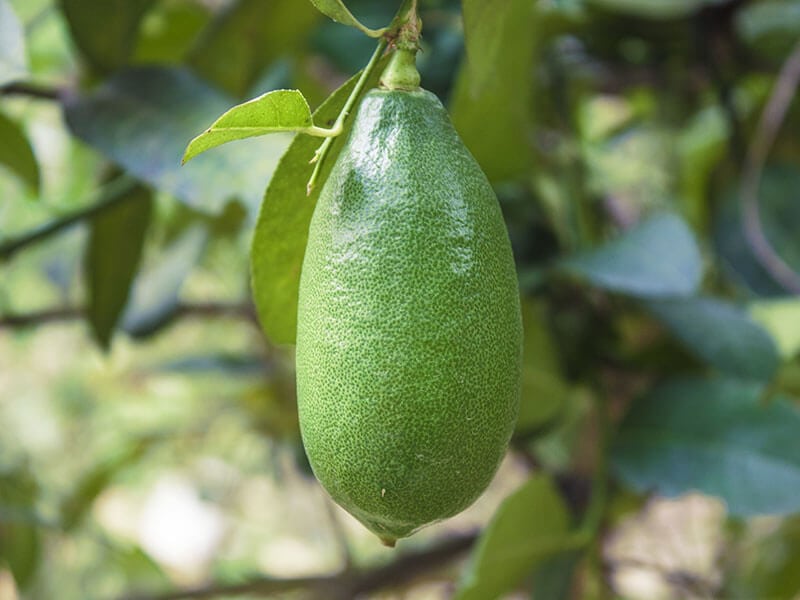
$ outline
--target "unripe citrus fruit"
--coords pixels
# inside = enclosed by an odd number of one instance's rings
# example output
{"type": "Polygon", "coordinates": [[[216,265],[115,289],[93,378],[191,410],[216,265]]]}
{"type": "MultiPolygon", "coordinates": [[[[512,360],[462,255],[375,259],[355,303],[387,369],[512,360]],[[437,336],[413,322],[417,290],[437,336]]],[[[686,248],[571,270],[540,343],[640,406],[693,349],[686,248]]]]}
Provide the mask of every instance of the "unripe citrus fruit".
{"type": "Polygon", "coordinates": [[[296,356],[299,412],[303,441],[314,473],[333,498],[389,545],[426,525],[454,515],[473,503],[490,482],[506,450],[517,416],[520,379],[522,332],[517,281],[510,245],[496,196],[482,171],[457,135],[441,102],[429,91],[375,90],[366,93],[354,118],[351,134],[322,190],[311,223],[300,286],[296,356]]]}

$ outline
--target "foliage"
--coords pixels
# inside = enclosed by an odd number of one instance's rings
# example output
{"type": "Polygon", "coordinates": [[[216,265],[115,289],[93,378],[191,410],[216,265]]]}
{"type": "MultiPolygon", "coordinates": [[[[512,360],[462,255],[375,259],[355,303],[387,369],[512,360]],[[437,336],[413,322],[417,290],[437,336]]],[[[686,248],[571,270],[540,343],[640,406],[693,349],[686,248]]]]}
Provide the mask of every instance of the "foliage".
{"type": "MultiPolygon", "coordinates": [[[[333,526],[301,450],[295,410],[293,357],[298,279],[315,199],[348,131],[339,116],[402,2],[318,0],[0,0],[0,431],[0,591],[13,588],[20,597],[99,598],[184,591],[203,582],[207,594],[268,594],[291,590],[344,598],[402,586],[416,593],[423,573],[456,586],[459,598],[488,598],[520,588],[546,598],[650,597],[621,586],[627,572],[656,581],[673,596],[795,598],[800,591],[800,446],[800,239],[799,44],[800,1],[794,0],[420,0],[422,85],[446,102],[458,131],[497,190],[514,249],[523,301],[525,336],[522,406],[508,461],[485,497],[466,514],[423,531],[390,554],[336,511],[333,526]],[[639,554],[630,565],[609,550],[603,532],[620,533],[632,517],[650,514],[663,498],[701,493],[725,503],[727,522],[713,531],[717,562],[704,573],[679,571],[639,554]],[[315,560],[296,568],[273,558],[296,547],[315,560]],[[184,503],[165,521],[154,518],[164,500],[184,503]],[[444,567],[474,544],[473,552],[456,570],[444,567]],[[316,169],[317,184],[308,195],[306,185],[316,169]]],[[[385,59],[363,81],[373,87],[385,59]]]]}

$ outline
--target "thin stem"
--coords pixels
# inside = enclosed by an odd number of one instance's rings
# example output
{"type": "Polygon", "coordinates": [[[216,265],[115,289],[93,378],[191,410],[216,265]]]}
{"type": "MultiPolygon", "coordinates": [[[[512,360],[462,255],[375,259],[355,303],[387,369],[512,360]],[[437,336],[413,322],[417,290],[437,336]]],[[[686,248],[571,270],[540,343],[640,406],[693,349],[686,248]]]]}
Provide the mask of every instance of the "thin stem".
{"type": "Polygon", "coordinates": [[[315,165],[307,186],[307,195],[311,194],[315,186],[323,164],[335,137],[342,133],[345,121],[380,59],[388,44],[386,37],[380,39],[372,56],[361,74],[337,119],[330,131],[330,135],[325,139],[315,153],[311,161],[315,165]]]}
{"type": "Polygon", "coordinates": [[[795,294],[800,294],[800,276],[775,251],[764,232],[759,210],[759,189],[764,167],[770,150],[776,139],[800,83],[800,41],[798,41],[781,69],[771,95],[764,109],[747,156],[742,175],[740,200],[745,238],[760,263],[779,284],[787,290],[795,294]]]}
{"type": "Polygon", "coordinates": [[[32,83],[16,82],[0,87],[0,95],[13,95],[28,96],[34,98],[46,100],[60,100],[62,93],[60,89],[32,83]]]}
{"type": "Polygon", "coordinates": [[[424,574],[432,572],[455,559],[471,547],[477,538],[477,533],[447,539],[427,549],[401,555],[386,565],[364,570],[344,571],[336,575],[291,579],[255,578],[249,581],[231,585],[219,584],[152,595],[142,594],[125,595],[122,600],[178,600],[188,598],[211,598],[223,596],[258,595],[265,596],[300,589],[310,592],[311,597],[329,600],[347,600],[408,582],[424,574]]]}
{"type": "Polygon", "coordinates": [[[343,131],[345,122],[362,92],[367,82],[390,42],[394,39],[402,26],[411,18],[416,16],[417,0],[404,0],[389,27],[383,29],[384,33],[370,59],[365,67],[332,128],[325,133],[326,138],[317,150],[310,162],[315,164],[313,171],[307,185],[307,195],[311,194],[317,182],[324,162],[336,136],[340,135],[343,131]]]}
{"type": "Polygon", "coordinates": [[[104,186],[101,190],[100,199],[97,203],[68,215],[45,224],[8,241],[0,244],[0,261],[7,260],[17,252],[29,246],[58,233],[78,222],[91,219],[111,208],[126,198],[126,193],[136,185],[136,180],[123,175],[104,186]]]}
{"type": "MultiPolygon", "coordinates": [[[[247,320],[257,324],[254,307],[249,303],[206,302],[202,303],[188,303],[178,304],[174,313],[174,317],[222,317],[247,320]]],[[[55,322],[78,320],[85,317],[86,311],[85,307],[68,307],[52,308],[20,314],[11,314],[0,317],[0,328],[27,328],[55,322]]]]}

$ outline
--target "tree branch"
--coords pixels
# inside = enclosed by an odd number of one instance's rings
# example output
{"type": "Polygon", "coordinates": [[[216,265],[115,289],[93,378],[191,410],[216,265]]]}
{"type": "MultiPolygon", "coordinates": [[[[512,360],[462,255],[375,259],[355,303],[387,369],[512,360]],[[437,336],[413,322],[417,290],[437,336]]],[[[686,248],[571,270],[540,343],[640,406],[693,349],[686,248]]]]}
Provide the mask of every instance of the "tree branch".
{"type": "Polygon", "coordinates": [[[257,578],[233,585],[217,584],[159,594],[136,594],[123,596],[120,600],[175,600],[212,598],[220,596],[235,596],[251,594],[263,595],[305,589],[314,597],[327,600],[349,600],[363,594],[406,583],[417,577],[434,571],[449,563],[468,550],[477,538],[477,532],[449,538],[427,549],[400,555],[389,564],[365,570],[344,571],[336,575],[293,579],[257,578]]]}
{"type": "Polygon", "coordinates": [[[800,81],[800,41],[798,41],[782,67],[770,97],[764,109],[750,147],[741,178],[740,201],[745,237],[759,262],[778,283],[787,290],[795,294],[800,294],[800,276],[775,251],[764,232],[759,210],[759,189],[765,163],[790,107],[800,81]]]}
{"type": "Polygon", "coordinates": [[[123,175],[107,184],[102,188],[99,201],[92,205],[77,211],[71,214],[47,223],[17,237],[0,244],[0,261],[7,260],[17,252],[30,245],[43,240],[68,228],[78,222],[91,219],[126,199],[126,193],[132,189],[136,183],[134,179],[123,175]]]}
{"type": "Polygon", "coordinates": [[[53,101],[60,101],[63,90],[53,87],[46,86],[38,84],[22,82],[15,82],[0,87],[0,95],[15,95],[26,96],[38,99],[53,101]]]}
{"type": "MultiPolygon", "coordinates": [[[[224,317],[238,319],[244,319],[255,322],[256,318],[254,307],[249,302],[235,303],[212,302],[204,303],[189,303],[179,304],[174,312],[174,317],[224,317]]],[[[54,322],[84,319],[86,311],[83,307],[61,307],[14,315],[0,316],[0,328],[26,328],[54,322]]]]}

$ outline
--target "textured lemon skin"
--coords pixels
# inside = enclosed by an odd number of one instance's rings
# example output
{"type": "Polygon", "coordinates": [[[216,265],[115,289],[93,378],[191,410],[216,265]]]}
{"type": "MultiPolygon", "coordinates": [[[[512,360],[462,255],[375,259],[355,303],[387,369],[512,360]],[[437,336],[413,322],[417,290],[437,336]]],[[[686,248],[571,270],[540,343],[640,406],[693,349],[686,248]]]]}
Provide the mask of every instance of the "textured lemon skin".
{"type": "Polygon", "coordinates": [[[353,121],[352,132],[321,193],[311,223],[300,283],[296,356],[299,415],[304,446],[314,472],[333,499],[389,544],[425,525],[456,514],[474,502],[490,482],[504,454],[516,420],[520,384],[522,333],[518,288],[510,244],[496,197],[480,168],[457,135],[443,106],[432,93],[374,90],[365,96],[353,121]]]}

